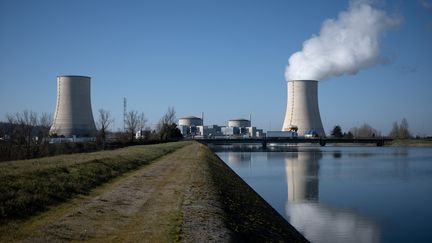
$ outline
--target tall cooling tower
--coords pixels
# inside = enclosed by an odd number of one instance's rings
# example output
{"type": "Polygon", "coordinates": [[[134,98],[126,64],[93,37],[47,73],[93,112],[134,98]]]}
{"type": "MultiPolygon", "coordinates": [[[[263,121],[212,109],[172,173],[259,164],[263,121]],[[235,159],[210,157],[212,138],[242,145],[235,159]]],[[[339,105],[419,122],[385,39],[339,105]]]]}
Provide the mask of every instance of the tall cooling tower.
{"type": "Polygon", "coordinates": [[[303,137],[307,132],[311,132],[315,133],[319,136],[325,136],[325,134],[320,116],[318,102],[318,81],[314,80],[291,80],[287,82],[288,86],[287,108],[282,131],[290,131],[294,127],[298,127],[298,134],[303,137]]]}
{"type": "Polygon", "coordinates": [[[95,124],[92,113],[90,93],[90,77],[84,76],[71,76],[57,76],[57,101],[53,124],[50,130],[50,134],[56,134],[59,136],[69,137],[73,135],[84,137],[89,137],[93,136],[96,130],[95,124]]]}

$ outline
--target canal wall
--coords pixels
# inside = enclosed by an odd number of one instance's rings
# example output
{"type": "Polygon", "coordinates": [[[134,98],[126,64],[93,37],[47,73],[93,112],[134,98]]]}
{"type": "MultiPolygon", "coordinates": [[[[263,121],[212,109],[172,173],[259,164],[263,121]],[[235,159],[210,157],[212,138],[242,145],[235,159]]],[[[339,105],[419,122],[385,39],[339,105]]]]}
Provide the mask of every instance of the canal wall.
{"type": "Polygon", "coordinates": [[[309,242],[275,210],[229,167],[207,147],[205,147],[204,160],[209,166],[212,181],[215,187],[219,189],[218,192],[219,201],[222,203],[225,215],[224,219],[226,226],[233,234],[233,242],[239,242],[243,241],[250,242],[309,242]]]}

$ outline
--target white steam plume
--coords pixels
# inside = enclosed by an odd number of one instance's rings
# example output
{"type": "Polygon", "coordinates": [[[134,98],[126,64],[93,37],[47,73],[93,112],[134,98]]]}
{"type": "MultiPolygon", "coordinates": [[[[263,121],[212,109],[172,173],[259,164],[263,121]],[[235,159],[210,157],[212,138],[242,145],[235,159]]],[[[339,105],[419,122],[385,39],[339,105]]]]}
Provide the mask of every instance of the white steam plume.
{"type": "Polygon", "coordinates": [[[328,19],[323,22],[319,36],[314,36],[304,42],[302,51],[296,52],[289,58],[289,62],[285,72],[285,76],[286,80],[322,80],[345,74],[353,75],[362,69],[378,63],[380,59],[379,50],[379,40],[382,33],[391,28],[398,26],[402,22],[400,17],[392,17],[388,15],[383,11],[374,8],[366,1],[353,1],[347,10],[340,13],[337,19],[328,19]]]}

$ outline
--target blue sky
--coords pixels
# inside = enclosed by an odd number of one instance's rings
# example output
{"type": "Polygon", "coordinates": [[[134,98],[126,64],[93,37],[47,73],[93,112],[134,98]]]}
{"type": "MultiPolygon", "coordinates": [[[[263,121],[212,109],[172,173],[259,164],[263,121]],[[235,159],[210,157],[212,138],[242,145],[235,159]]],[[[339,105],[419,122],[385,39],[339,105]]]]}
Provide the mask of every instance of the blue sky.
{"type": "MultiPolygon", "coordinates": [[[[5,115],[27,109],[39,112],[54,113],[56,97],[56,77],[63,74],[92,76],[92,106],[95,119],[99,108],[107,109],[115,116],[115,127],[122,127],[123,97],[127,97],[128,109],[145,112],[150,124],[155,124],[170,106],[174,106],[178,117],[205,113],[205,123],[224,125],[229,118],[252,116],[252,125],[269,130],[281,129],[286,107],[286,85],[284,73],[290,55],[300,50],[304,41],[318,32],[324,19],[333,18],[348,7],[348,1],[278,1],[61,1],[38,1],[0,0],[0,119],[4,119],[5,115]]],[[[402,16],[404,21],[400,28],[387,32],[382,40],[381,53],[389,63],[368,68],[353,76],[343,76],[319,82],[319,106],[325,130],[329,132],[335,124],[340,124],[344,131],[367,122],[384,134],[388,134],[393,122],[407,117],[413,135],[432,135],[432,9],[427,1],[378,1],[378,7],[390,13],[402,16]]]]}

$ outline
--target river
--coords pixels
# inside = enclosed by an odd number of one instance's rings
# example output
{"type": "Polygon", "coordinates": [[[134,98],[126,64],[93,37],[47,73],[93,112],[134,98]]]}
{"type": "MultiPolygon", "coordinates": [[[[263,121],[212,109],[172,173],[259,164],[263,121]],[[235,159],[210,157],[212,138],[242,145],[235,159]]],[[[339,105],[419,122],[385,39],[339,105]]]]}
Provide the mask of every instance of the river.
{"type": "Polygon", "coordinates": [[[227,146],[223,147],[213,147],[219,157],[224,161],[260,195],[310,241],[318,242],[432,242],[432,148],[396,147],[350,147],[328,146],[324,147],[306,146],[298,146],[280,147],[273,151],[261,151],[255,147],[244,148],[227,146]],[[251,149],[255,152],[239,152],[251,149]]]}

